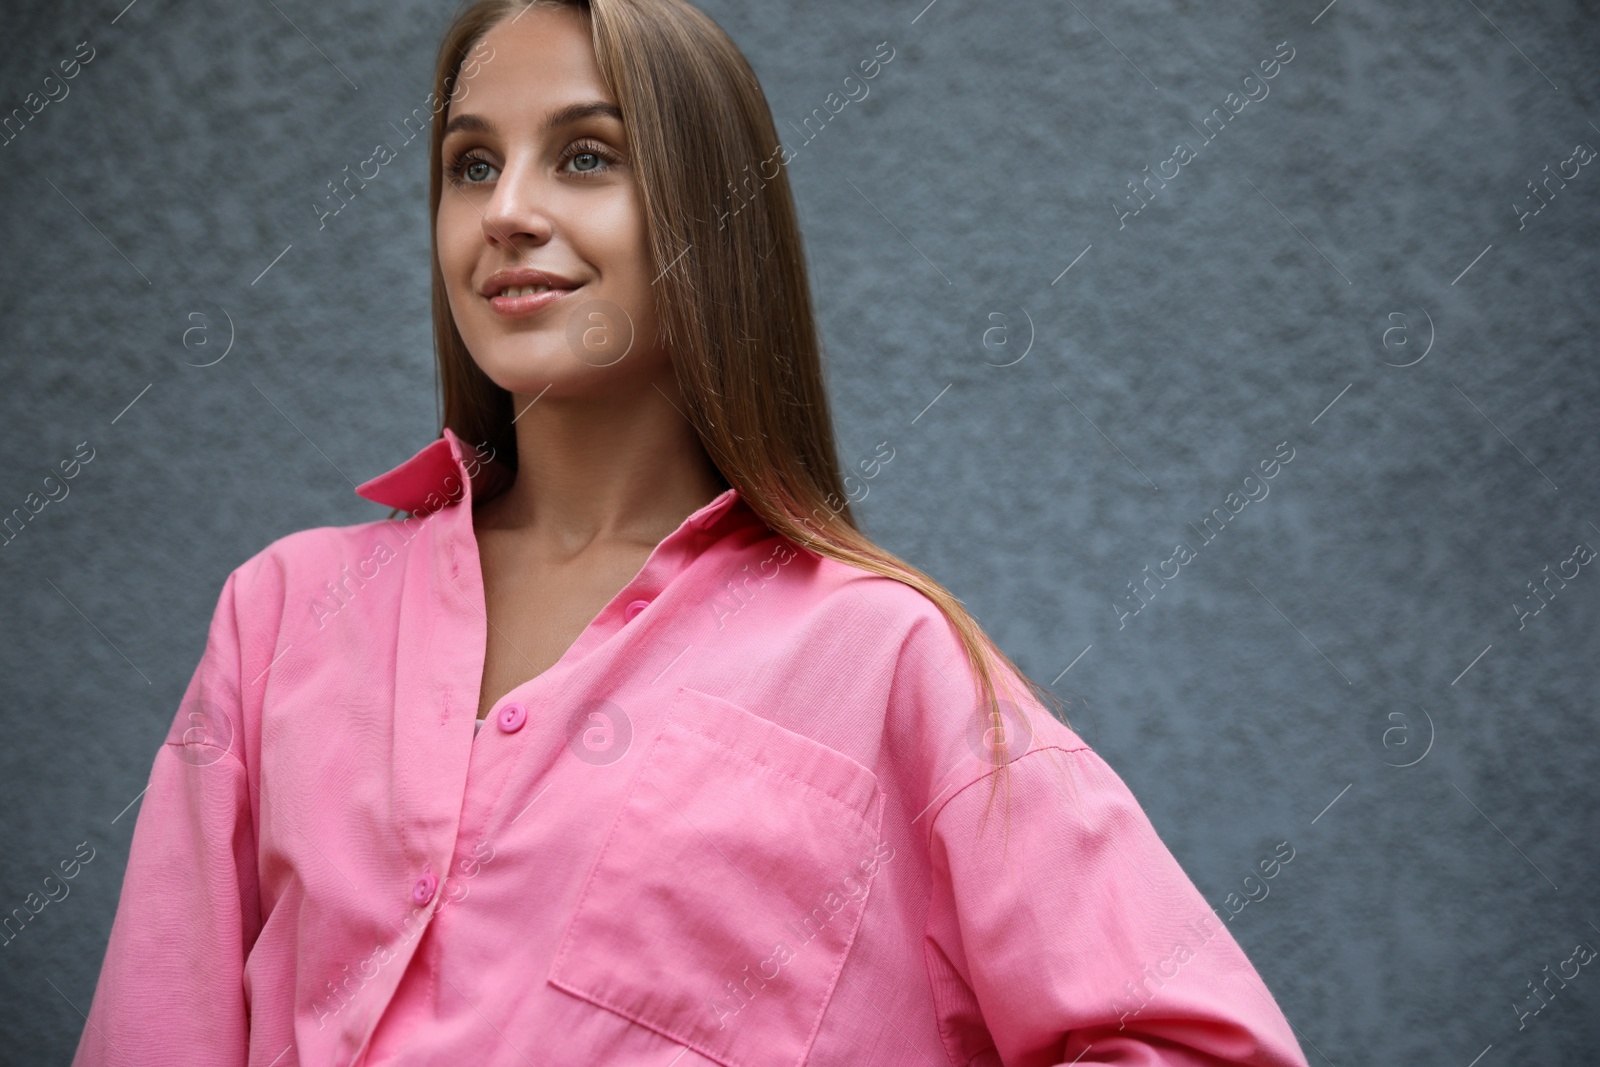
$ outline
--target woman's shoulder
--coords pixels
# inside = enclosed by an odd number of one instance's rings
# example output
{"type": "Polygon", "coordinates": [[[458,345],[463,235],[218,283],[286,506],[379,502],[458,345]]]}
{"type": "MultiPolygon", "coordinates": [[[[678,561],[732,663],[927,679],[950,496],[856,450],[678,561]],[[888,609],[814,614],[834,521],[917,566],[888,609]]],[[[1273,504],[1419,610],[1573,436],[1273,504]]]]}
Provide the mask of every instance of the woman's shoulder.
{"type": "Polygon", "coordinates": [[[900,664],[920,668],[969,686],[972,678],[964,643],[955,624],[935,600],[910,584],[831,557],[821,557],[817,563],[815,581],[817,598],[824,609],[860,619],[894,642],[900,664]]]}
{"type": "Polygon", "coordinates": [[[815,561],[811,584],[823,603],[843,610],[868,612],[902,632],[920,631],[931,626],[936,630],[949,625],[939,606],[926,594],[903,581],[885,576],[855,564],[806,550],[803,554],[815,561]]]}
{"type": "Polygon", "coordinates": [[[327,581],[337,584],[345,571],[358,569],[376,553],[393,557],[411,537],[401,521],[380,519],[355,524],[318,526],[291,531],[272,540],[234,568],[228,579],[235,586],[235,596],[255,604],[284,598],[301,586],[319,587],[327,581]]]}
{"type": "MultiPolygon", "coordinates": [[[[972,735],[979,748],[990,721],[985,714],[983,691],[959,629],[936,601],[912,585],[827,557],[817,567],[824,609],[873,630],[881,637],[862,653],[876,660],[878,669],[891,675],[888,714],[893,718],[918,720],[918,728],[972,735]]],[[[988,661],[1002,716],[1037,744],[1071,750],[1086,747],[1081,738],[1044,705],[1026,678],[1016,669],[991,657],[988,661]]]]}
{"type": "MultiPolygon", "coordinates": [[[[878,641],[863,653],[879,658],[891,654],[902,685],[917,685],[939,689],[945,701],[966,702],[977,680],[960,631],[937,601],[915,586],[835,558],[821,557],[816,565],[814,600],[823,613],[834,614],[878,633],[878,641]]],[[[1012,688],[1026,689],[1026,683],[1014,679],[1012,688]]]]}

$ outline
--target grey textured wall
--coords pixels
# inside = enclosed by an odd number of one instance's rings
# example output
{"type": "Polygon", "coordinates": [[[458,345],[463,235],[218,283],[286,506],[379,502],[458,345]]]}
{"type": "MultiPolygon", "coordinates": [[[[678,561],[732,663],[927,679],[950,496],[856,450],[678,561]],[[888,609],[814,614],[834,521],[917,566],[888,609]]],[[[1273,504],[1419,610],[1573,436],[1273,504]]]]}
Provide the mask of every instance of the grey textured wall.
{"type": "MultiPolygon", "coordinates": [[[[1231,924],[1318,1064],[1580,1063],[1600,1047],[1600,976],[1591,965],[1518,1030],[1530,983],[1599,937],[1594,783],[1600,568],[1583,562],[1600,543],[1595,336],[1600,168],[1574,146],[1600,147],[1600,32],[1592,3],[1517,0],[1192,3],[1187,1],[707,3],[752,60],[790,144],[846,464],[894,446],[860,511],[874,536],[948,583],[1031,675],[1088,704],[1075,724],[1125,778],[1205,896],[1220,907],[1280,840],[1296,857],[1231,924]],[[799,124],[883,41],[895,52],[869,90],[806,142],[799,124]],[[1577,571],[1534,616],[1528,582],[1577,571]],[[1145,603],[1129,592],[1146,568],[1178,572],[1145,603]],[[1138,213],[1128,182],[1178,170],[1138,213]],[[1281,45],[1292,57],[1264,87],[1244,78],[1281,45]],[[1294,457],[1266,483],[1244,480],[1282,444],[1294,457]],[[1213,507],[1238,512],[1208,544],[1196,528],[1213,507]],[[1208,144],[1201,120],[1240,107],[1208,144]],[[1541,208],[1527,183],[1559,172],[1541,208]]],[[[236,4],[6,4],[0,111],[21,107],[87,41],[68,89],[1,145],[0,513],[22,506],[75,450],[94,457],[0,552],[4,743],[0,748],[0,910],[19,906],[84,841],[95,856],[0,953],[0,1054],[9,1063],[66,1063],[84,1021],[113,915],[140,791],[201,647],[225,574],[280,534],[383,515],[350,489],[422,446],[436,431],[428,321],[425,144],[413,142],[320,231],[313,205],[424,99],[445,4],[252,0],[236,4]]]]}

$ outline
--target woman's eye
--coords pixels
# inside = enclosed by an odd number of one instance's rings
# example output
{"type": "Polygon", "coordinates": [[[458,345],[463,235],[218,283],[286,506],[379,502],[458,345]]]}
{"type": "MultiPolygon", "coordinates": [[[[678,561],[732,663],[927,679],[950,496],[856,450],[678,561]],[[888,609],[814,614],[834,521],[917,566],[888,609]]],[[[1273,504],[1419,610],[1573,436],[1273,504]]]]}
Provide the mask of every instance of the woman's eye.
{"type": "Polygon", "coordinates": [[[481,184],[492,179],[496,168],[488,161],[478,156],[470,154],[463,154],[448,164],[445,174],[451,183],[458,186],[470,184],[481,184]]]}
{"type": "Polygon", "coordinates": [[[570,166],[569,173],[582,177],[597,176],[616,165],[612,153],[593,142],[580,142],[570,147],[563,161],[563,166],[570,166]]]}

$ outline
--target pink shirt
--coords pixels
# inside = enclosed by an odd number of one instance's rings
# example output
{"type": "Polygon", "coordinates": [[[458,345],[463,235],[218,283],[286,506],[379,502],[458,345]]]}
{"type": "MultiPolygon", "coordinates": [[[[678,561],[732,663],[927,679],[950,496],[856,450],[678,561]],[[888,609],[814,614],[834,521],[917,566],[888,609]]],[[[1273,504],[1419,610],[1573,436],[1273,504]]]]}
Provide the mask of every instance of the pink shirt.
{"type": "Polygon", "coordinates": [[[426,517],[304,530],[274,542],[227,577],[203,654],[144,793],[109,946],[74,1065],[335,1065],[797,1065],[1306,1064],[1286,1020],[1231,934],[1169,853],[1126,785],[1081,739],[1029,699],[1033,732],[1010,731],[1015,758],[997,795],[961,644],[935,605],[907,586],[810,553],[771,532],[731,488],[684,520],[553,667],[507,694],[475,736],[486,629],[467,447],[450,432],[357,492],[426,517]]]}

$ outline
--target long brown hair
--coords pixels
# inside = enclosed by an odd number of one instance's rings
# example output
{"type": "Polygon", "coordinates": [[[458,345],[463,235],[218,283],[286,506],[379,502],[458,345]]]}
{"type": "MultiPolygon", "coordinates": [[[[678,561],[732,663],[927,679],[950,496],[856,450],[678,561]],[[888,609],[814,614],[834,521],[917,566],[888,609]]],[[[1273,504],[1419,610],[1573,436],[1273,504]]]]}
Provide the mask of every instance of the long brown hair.
{"type": "MultiPolygon", "coordinates": [[[[445,33],[436,64],[430,162],[430,219],[436,220],[443,191],[441,151],[449,94],[468,56],[493,26],[532,7],[574,7],[588,14],[597,64],[623,115],[646,218],[652,274],[672,265],[656,282],[658,319],[692,426],[722,477],[773,531],[816,553],[901,582],[931,599],[955,627],[974,672],[989,724],[1005,736],[995,678],[1019,679],[1059,711],[1059,701],[1025,675],[994,645],[957,598],[926,574],[876,545],[856,527],[838,464],[799,225],[784,165],[770,178],[758,162],[776,159],[780,144],[764,92],[744,56],[716,23],[684,0],[479,0],[463,9],[445,33]],[[730,192],[754,170],[765,183],[752,200],[735,200],[730,192]]],[[[444,425],[467,443],[483,442],[514,468],[516,453],[511,396],[477,367],[455,325],[439,263],[435,229],[432,274],[433,319],[444,425]]],[[[1012,757],[1003,743],[985,746],[1002,766],[1012,757]]]]}

